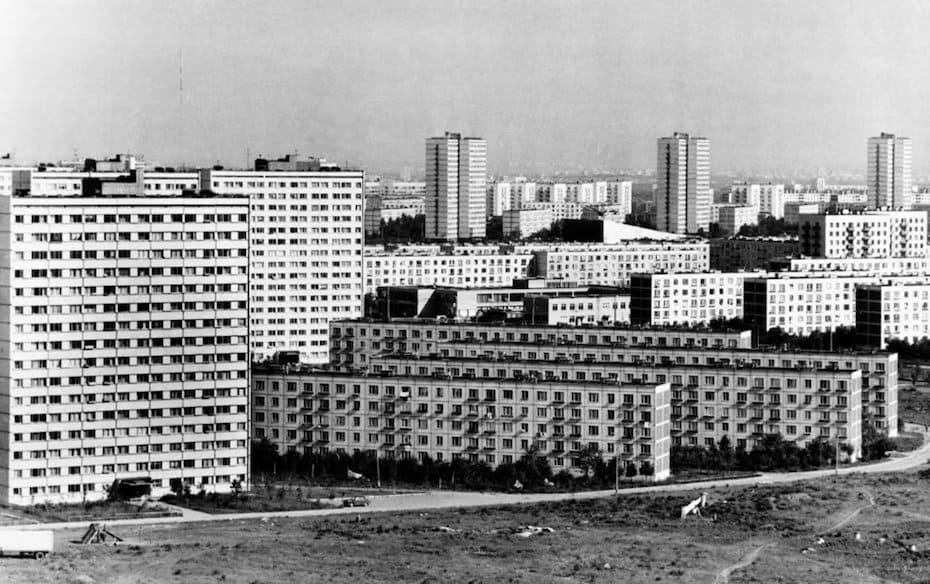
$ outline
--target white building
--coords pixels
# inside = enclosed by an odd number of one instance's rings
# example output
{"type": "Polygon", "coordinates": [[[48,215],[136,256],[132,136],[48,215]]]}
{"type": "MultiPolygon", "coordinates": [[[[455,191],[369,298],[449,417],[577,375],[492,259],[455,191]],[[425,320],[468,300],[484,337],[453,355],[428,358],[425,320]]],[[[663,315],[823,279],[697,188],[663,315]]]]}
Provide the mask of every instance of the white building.
{"type": "Polygon", "coordinates": [[[855,298],[855,324],[858,338],[864,344],[881,349],[885,348],[889,340],[898,340],[914,343],[930,337],[930,283],[895,283],[857,286],[855,298]]]}
{"type": "MultiPolygon", "coordinates": [[[[6,299],[0,337],[0,413],[0,503],[17,505],[102,499],[115,478],[152,478],[154,495],[165,494],[175,478],[195,490],[227,491],[234,479],[246,484],[248,472],[248,199],[234,196],[147,196],[139,174],[124,181],[88,184],[83,196],[0,195],[3,246],[0,293],[6,299]]],[[[48,176],[37,176],[37,185],[49,186],[48,176]]],[[[165,177],[151,176],[152,185],[165,177]]]]}
{"type": "Polygon", "coordinates": [[[619,206],[624,217],[632,213],[632,181],[609,181],[607,184],[606,203],[619,206]]]}
{"type": "Polygon", "coordinates": [[[394,221],[404,217],[414,217],[424,214],[424,201],[422,197],[409,197],[372,195],[365,198],[365,208],[364,217],[366,234],[375,234],[380,233],[382,222],[394,221]]]}
{"type": "Polygon", "coordinates": [[[803,255],[828,258],[857,257],[922,257],[927,255],[927,214],[922,211],[867,211],[801,215],[799,221],[799,249],[803,255]]]}
{"type": "Polygon", "coordinates": [[[765,216],[770,216],[776,219],[784,218],[785,192],[785,186],[781,184],[760,184],[736,183],[731,186],[730,203],[748,206],[754,206],[758,208],[758,213],[765,216]]]}
{"type": "Polygon", "coordinates": [[[732,235],[738,233],[741,227],[745,225],[754,225],[758,224],[759,209],[755,206],[729,205],[715,205],[718,209],[719,216],[718,221],[718,226],[723,234],[732,235]]]}
{"type": "Polygon", "coordinates": [[[510,286],[514,279],[527,277],[532,256],[531,252],[515,250],[506,246],[483,245],[479,246],[452,246],[441,248],[434,246],[410,246],[404,249],[392,250],[367,250],[365,260],[365,290],[370,293],[380,286],[448,286],[469,287],[510,286]]]}
{"type": "Polygon", "coordinates": [[[426,186],[425,193],[426,215],[426,235],[427,239],[451,241],[484,237],[486,231],[487,151],[486,141],[480,138],[463,137],[459,134],[447,132],[443,137],[427,138],[426,143],[426,186]]]}
{"type": "Polygon", "coordinates": [[[755,272],[705,272],[701,273],[648,273],[634,274],[631,278],[631,323],[635,325],[663,326],[705,324],[716,318],[730,319],[743,317],[743,280],[765,273],[755,272]]]}
{"type": "Polygon", "coordinates": [[[559,278],[577,282],[581,285],[599,284],[617,286],[629,286],[631,274],[643,272],[695,272],[709,269],[709,244],[705,241],[665,242],[631,242],[621,244],[559,244],[533,252],[534,276],[548,278],[559,278]]]}
{"type": "Polygon", "coordinates": [[[247,195],[251,201],[251,263],[250,268],[251,314],[250,331],[252,356],[256,359],[272,356],[276,351],[299,351],[302,362],[323,363],[328,359],[328,324],[331,319],[361,316],[363,309],[363,172],[351,170],[290,171],[246,171],[202,170],[200,176],[200,189],[222,195],[247,195]]]}
{"type": "Polygon", "coordinates": [[[532,208],[511,209],[503,212],[502,223],[504,237],[515,236],[521,238],[526,238],[544,229],[549,229],[553,223],[553,206],[548,203],[533,203],[541,206],[532,208]]]}
{"type": "Polygon", "coordinates": [[[777,327],[790,334],[809,335],[814,332],[827,332],[839,327],[852,327],[856,325],[856,286],[885,283],[922,283],[927,281],[927,276],[906,276],[894,277],[835,275],[826,274],[808,275],[783,272],[765,277],[747,279],[744,286],[744,314],[746,322],[756,331],[767,330],[777,327]]]}
{"type": "Polygon", "coordinates": [[[488,217],[494,217],[501,216],[503,212],[512,208],[512,191],[513,185],[509,182],[497,182],[489,186],[488,191],[487,210],[486,212],[488,217]]]}
{"type": "Polygon", "coordinates": [[[700,230],[709,231],[712,199],[710,188],[710,142],[707,138],[692,137],[687,134],[675,132],[672,137],[659,138],[656,173],[657,181],[657,188],[655,196],[657,229],[674,233],[695,233],[700,230]]]}
{"type": "Polygon", "coordinates": [[[868,205],[872,209],[886,207],[909,209],[912,205],[911,164],[911,138],[897,137],[893,134],[883,133],[880,136],[869,138],[867,145],[867,173],[868,205]]]}

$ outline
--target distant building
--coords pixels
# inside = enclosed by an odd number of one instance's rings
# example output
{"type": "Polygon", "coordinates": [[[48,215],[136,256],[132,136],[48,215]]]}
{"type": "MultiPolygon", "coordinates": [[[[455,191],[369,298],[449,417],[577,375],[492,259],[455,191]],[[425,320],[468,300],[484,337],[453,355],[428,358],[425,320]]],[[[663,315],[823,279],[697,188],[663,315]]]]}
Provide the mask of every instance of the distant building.
{"type": "Polygon", "coordinates": [[[658,139],[656,208],[656,221],[657,229],[674,233],[695,233],[709,230],[712,197],[710,187],[710,142],[707,138],[692,137],[687,134],[677,132],[672,136],[658,139]]]}
{"type": "Polygon", "coordinates": [[[382,222],[397,220],[403,217],[414,217],[424,214],[425,209],[423,197],[390,197],[378,195],[365,197],[365,234],[380,234],[382,222]]]}
{"type": "Polygon", "coordinates": [[[544,206],[546,207],[535,208],[512,209],[504,211],[502,218],[502,226],[504,237],[515,236],[521,238],[526,238],[544,229],[548,229],[552,226],[553,220],[553,210],[551,206],[544,206]]]}
{"type": "Polygon", "coordinates": [[[486,141],[480,138],[463,137],[459,134],[447,132],[444,136],[426,139],[426,186],[425,191],[426,239],[452,241],[485,237],[486,228],[487,150],[486,141]]]}
{"type": "Polygon", "coordinates": [[[908,209],[912,206],[911,161],[911,138],[897,137],[893,134],[883,133],[880,136],[869,138],[867,146],[867,171],[868,205],[873,209],[886,207],[893,208],[908,209]]]}
{"type": "Polygon", "coordinates": [[[776,219],[784,218],[785,192],[785,186],[781,184],[758,184],[738,183],[731,186],[730,203],[757,207],[760,215],[772,217],[776,219]]]}
{"type": "Polygon", "coordinates": [[[788,225],[798,225],[804,215],[815,214],[820,213],[822,208],[821,204],[817,203],[786,202],[784,208],[784,222],[788,225]]]}
{"type": "Polygon", "coordinates": [[[922,257],[927,255],[927,214],[922,211],[867,211],[800,215],[799,224],[799,249],[801,254],[812,257],[836,258],[851,257],[922,257]]]}
{"type": "Polygon", "coordinates": [[[780,236],[778,237],[735,237],[715,239],[710,241],[710,269],[728,272],[744,270],[753,270],[768,269],[770,264],[771,260],[794,255],[798,250],[798,241],[796,236],[780,236]]]}
{"type": "Polygon", "coordinates": [[[754,225],[758,224],[759,209],[755,206],[729,205],[720,205],[718,209],[719,214],[718,223],[719,228],[722,234],[727,235],[736,235],[742,226],[754,225]]]}
{"type": "Polygon", "coordinates": [[[523,314],[529,324],[550,325],[568,324],[576,326],[587,324],[591,325],[610,326],[617,324],[628,324],[630,320],[630,291],[600,292],[588,292],[571,297],[537,294],[524,296],[523,314]]]}

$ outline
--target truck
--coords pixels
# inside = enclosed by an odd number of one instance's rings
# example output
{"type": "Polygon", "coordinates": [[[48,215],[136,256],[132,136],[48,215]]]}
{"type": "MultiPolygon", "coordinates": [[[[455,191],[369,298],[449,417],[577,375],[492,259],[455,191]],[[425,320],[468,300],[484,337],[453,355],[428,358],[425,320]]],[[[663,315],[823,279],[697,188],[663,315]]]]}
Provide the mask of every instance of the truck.
{"type": "Polygon", "coordinates": [[[31,556],[36,559],[42,559],[53,550],[54,542],[53,532],[49,530],[0,530],[0,556],[5,555],[31,556]]]}

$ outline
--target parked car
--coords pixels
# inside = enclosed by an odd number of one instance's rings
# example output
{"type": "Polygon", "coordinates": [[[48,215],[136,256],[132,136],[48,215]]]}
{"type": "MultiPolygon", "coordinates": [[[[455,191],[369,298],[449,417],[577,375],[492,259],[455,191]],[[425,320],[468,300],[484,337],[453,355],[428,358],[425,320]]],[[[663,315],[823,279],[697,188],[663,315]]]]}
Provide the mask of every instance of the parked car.
{"type": "Polygon", "coordinates": [[[343,499],[343,507],[362,507],[370,505],[370,501],[367,497],[361,496],[356,496],[354,497],[348,497],[343,499]]]}

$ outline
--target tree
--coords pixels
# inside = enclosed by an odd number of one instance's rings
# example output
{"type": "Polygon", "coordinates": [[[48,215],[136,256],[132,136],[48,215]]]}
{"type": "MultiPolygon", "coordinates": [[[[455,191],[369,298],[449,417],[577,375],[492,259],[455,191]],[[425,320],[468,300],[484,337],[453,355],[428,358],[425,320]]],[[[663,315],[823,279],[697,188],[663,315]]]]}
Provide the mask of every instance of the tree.
{"type": "Polygon", "coordinates": [[[642,463],[639,470],[640,474],[647,477],[653,475],[654,471],[652,464],[647,460],[642,463]]]}
{"type": "Polygon", "coordinates": [[[582,470],[586,479],[588,478],[589,473],[596,465],[598,461],[602,461],[598,445],[595,443],[590,443],[580,451],[575,460],[575,464],[582,470]]]}
{"type": "Polygon", "coordinates": [[[638,472],[636,465],[631,462],[626,463],[625,476],[631,479],[637,476],[638,472]]]}
{"type": "Polygon", "coordinates": [[[253,474],[269,474],[273,473],[279,461],[279,456],[277,450],[277,445],[273,443],[266,437],[262,437],[261,439],[252,443],[252,451],[251,464],[253,474]]]}
{"type": "Polygon", "coordinates": [[[407,215],[403,215],[398,218],[385,221],[382,219],[380,225],[380,229],[378,234],[366,236],[366,243],[374,244],[379,243],[412,243],[424,241],[425,231],[425,215],[419,215],[413,216],[407,215]]]}
{"type": "Polygon", "coordinates": [[[184,484],[181,478],[174,477],[169,479],[169,487],[171,491],[175,496],[179,497],[184,494],[184,484]]]}
{"type": "Polygon", "coordinates": [[[721,467],[728,470],[731,466],[733,461],[733,450],[731,442],[728,436],[724,434],[721,438],[718,444],[717,450],[720,456],[721,467]]]}

